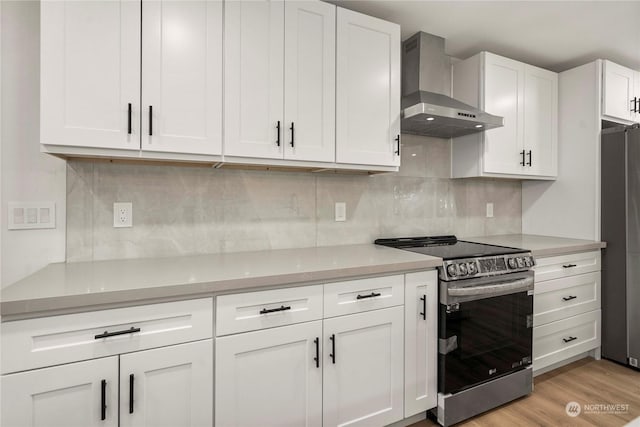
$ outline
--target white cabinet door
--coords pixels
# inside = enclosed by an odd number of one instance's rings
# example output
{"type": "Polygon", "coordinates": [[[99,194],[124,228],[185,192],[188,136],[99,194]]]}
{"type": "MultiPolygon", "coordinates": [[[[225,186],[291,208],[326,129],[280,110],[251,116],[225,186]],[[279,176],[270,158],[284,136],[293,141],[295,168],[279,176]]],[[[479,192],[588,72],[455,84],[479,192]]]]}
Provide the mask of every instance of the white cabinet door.
{"type": "Polygon", "coordinates": [[[2,377],[2,402],[0,424],[6,427],[30,426],[35,427],[85,427],[98,426],[103,427],[118,426],[118,356],[111,357],[6,375],[2,377]]]}
{"type": "Polygon", "coordinates": [[[324,344],[326,349],[324,353],[323,426],[383,426],[403,419],[403,334],[404,312],[403,307],[394,307],[324,320],[324,344]]]}
{"type": "Polygon", "coordinates": [[[224,427],[273,425],[286,426],[321,426],[322,419],[322,321],[304,323],[223,337],[216,340],[216,380],[215,425],[224,427]]]}
{"type": "Polygon", "coordinates": [[[630,121],[634,120],[633,106],[634,88],[634,71],[628,68],[621,66],[610,61],[603,61],[603,97],[602,114],[610,117],[630,121]]]}
{"type": "Polygon", "coordinates": [[[400,27],[395,24],[345,9],[337,8],[336,94],[336,162],[343,163],[396,166],[400,164],[399,146],[400,122],[400,27]]]}
{"type": "Polygon", "coordinates": [[[434,269],[434,271],[406,274],[405,303],[405,395],[404,418],[409,417],[437,406],[437,326],[438,312],[437,273],[434,269]]]}
{"type": "Polygon", "coordinates": [[[634,110],[633,121],[640,122],[640,71],[634,71],[634,92],[632,101],[634,102],[633,107],[634,110]]]}
{"type": "Polygon", "coordinates": [[[230,1],[225,3],[225,64],[224,129],[224,155],[262,158],[282,158],[285,139],[285,125],[283,117],[284,105],[284,2],[277,0],[256,0],[252,1],[230,1]]]}
{"type": "Polygon", "coordinates": [[[139,115],[140,111],[140,37],[141,19],[139,2],[124,1],[46,1],[41,3],[41,143],[45,144],[123,149],[140,149],[139,115]]]}
{"type": "Polygon", "coordinates": [[[335,162],[335,22],[336,6],[318,1],[293,1],[285,3],[285,108],[284,159],[335,162]]]}
{"type": "Polygon", "coordinates": [[[142,149],[152,151],[205,154],[221,154],[222,142],[222,0],[143,0],[142,5],[143,23],[142,46],[142,149]]]}
{"type": "Polygon", "coordinates": [[[557,175],[557,139],[558,131],[557,127],[558,109],[558,77],[557,73],[531,66],[525,64],[525,76],[524,85],[525,89],[524,100],[524,144],[526,164],[523,170],[523,174],[553,176],[557,175]]]}
{"type": "Polygon", "coordinates": [[[524,109],[524,64],[519,62],[489,53],[485,53],[484,74],[484,110],[489,113],[504,117],[504,126],[485,131],[484,150],[484,172],[490,173],[517,174],[521,173],[523,167],[521,164],[523,159],[522,152],[524,109]]]}
{"type": "Polygon", "coordinates": [[[120,355],[120,426],[132,426],[165,427],[180,426],[188,427],[203,426],[211,426],[213,421],[213,343],[212,339],[120,355]]]}

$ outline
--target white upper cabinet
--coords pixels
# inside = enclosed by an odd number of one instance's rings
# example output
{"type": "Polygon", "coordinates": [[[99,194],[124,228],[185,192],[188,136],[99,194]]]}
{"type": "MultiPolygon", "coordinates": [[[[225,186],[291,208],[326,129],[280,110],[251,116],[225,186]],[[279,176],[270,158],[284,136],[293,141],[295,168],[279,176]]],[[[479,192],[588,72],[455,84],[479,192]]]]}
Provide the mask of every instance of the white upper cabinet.
{"type": "Polygon", "coordinates": [[[284,107],[284,2],[276,0],[230,1],[225,3],[225,126],[224,149],[225,155],[277,159],[283,157],[284,133],[283,111],[284,107]]]}
{"type": "Polygon", "coordinates": [[[478,133],[452,139],[452,178],[477,176],[532,179],[554,179],[557,175],[558,95],[558,77],[556,73],[486,52],[481,53],[453,65],[453,97],[490,113],[504,117],[504,126],[478,133]]]}
{"type": "Polygon", "coordinates": [[[41,139],[43,144],[139,150],[140,146],[139,116],[140,108],[140,31],[141,25],[140,2],[124,1],[46,1],[41,3],[41,139]]]}
{"type": "Polygon", "coordinates": [[[336,162],[341,163],[400,166],[400,27],[395,24],[345,9],[337,8],[336,97],[336,162]]]}
{"type": "Polygon", "coordinates": [[[142,4],[143,27],[142,42],[142,149],[152,151],[221,155],[222,141],[222,0],[144,0],[142,4]]]}
{"type": "Polygon", "coordinates": [[[640,73],[607,60],[603,64],[602,115],[609,119],[617,119],[628,122],[639,120],[640,103],[640,73]]]}
{"type": "Polygon", "coordinates": [[[284,71],[285,83],[284,116],[285,127],[284,134],[284,155],[285,159],[331,162],[335,160],[335,24],[336,6],[318,1],[285,1],[285,67],[284,71]]]}

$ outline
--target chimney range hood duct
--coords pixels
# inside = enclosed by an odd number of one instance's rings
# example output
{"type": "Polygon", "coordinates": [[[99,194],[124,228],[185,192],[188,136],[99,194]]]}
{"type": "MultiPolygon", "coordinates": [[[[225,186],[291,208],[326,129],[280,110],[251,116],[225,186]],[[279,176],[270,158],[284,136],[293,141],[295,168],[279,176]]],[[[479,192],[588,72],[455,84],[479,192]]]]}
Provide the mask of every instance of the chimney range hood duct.
{"type": "Polygon", "coordinates": [[[461,136],[503,126],[503,118],[490,114],[447,96],[451,89],[451,59],[444,53],[444,39],[424,32],[418,32],[403,43],[402,58],[402,110],[401,131],[405,133],[446,138],[461,136]]]}

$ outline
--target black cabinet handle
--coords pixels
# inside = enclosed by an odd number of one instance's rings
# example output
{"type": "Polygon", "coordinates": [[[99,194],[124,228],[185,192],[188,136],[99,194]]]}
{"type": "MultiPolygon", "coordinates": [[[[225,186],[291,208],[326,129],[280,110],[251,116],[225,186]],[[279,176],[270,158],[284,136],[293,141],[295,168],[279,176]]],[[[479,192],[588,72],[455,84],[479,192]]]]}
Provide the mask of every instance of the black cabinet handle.
{"type": "Polygon", "coordinates": [[[294,122],[292,122],[291,125],[290,129],[291,133],[291,141],[290,143],[291,147],[294,147],[294,122]]]}
{"type": "Polygon", "coordinates": [[[291,306],[280,306],[282,307],[271,309],[262,309],[260,312],[260,314],[264,314],[282,311],[289,310],[291,309],[291,306]]]}
{"type": "Polygon", "coordinates": [[[569,301],[577,298],[577,296],[570,295],[572,296],[562,297],[563,301],[569,301]]]}
{"type": "Polygon", "coordinates": [[[638,98],[637,97],[633,97],[635,98],[631,101],[629,101],[633,104],[633,108],[630,111],[637,113],[638,111],[638,105],[637,107],[638,102],[638,98]]]}
{"type": "Polygon", "coordinates": [[[422,302],[423,307],[423,311],[420,313],[419,313],[423,318],[423,320],[426,320],[426,295],[423,295],[420,299],[422,302]]]}
{"type": "Polygon", "coordinates": [[[132,104],[130,103],[128,103],[128,126],[127,124],[128,134],[131,135],[132,133],[132,104]]]}
{"type": "Polygon", "coordinates": [[[372,292],[371,294],[363,295],[358,294],[357,296],[357,300],[359,300],[363,299],[377,297],[382,295],[380,293],[372,292]]]}
{"type": "Polygon", "coordinates": [[[532,150],[529,150],[527,154],[529,158],[527,165],[530,167],[532,166],[532,150]]]}
{"type": "Polygon", "coordinates": [[[578,266],[575,264],[565,264],[567,265],[562,265],[563,268],[572,268],[578,266]]]}
{"type": "Polygon", "coordinates": [[[107,382],[104,378],[101,382],[101,420],[105,420],[106,418],[106,411],[107,407],[106,402],[106,386],[107,382]]]}
{"type": "Polygon", "coordinates": [[[332,343],[332,353],[329,355],[332,360],[332,363],[335,364],[336,362],[335,340],[335,334],[332,334],[329,338],[332,343]]]}
{"type": "Polygon", "coordinates": [[[149,136],[152,136],[153,134],[153,110],[152,106],[149,106],[149,136]]]}
{"type": "Polygon", "coordinates": [[[280,140],[281,126],[280,121],[277,121],[276,130],[277,128],[277,136],[276,145],[279,146],[280,146],[280,140]]]}
{"type": "Polygon", "coordinates": [[[522,159],[520,163],[521,166],[525,166],[526,165],[525,160],[525,150],[522,150],[520,153],[522,157],[522,159]]]}
{"type": "Polygon", "coordinates": [[[399,133],[395,139],[396,145],[397,143],[395,154],[399,156],[400,156],[400,135],[399,133]]]}
{"type": "Polygon", "coordinates": [[[129,379],[129,414],[135,413],[134,412],[134,374],[130,374],[129,379]]]}
{"type": "Polygon", "coordinates": [[[94,339],[101,339],[110,337],[115,336],[129,334],[140,332],[142,330],[139,328],[131,327],[130,329],[112,332],[105,331],[104,333],[100,334],[94,336],[94,339]]]}
{"type": "Polygon", "coordinates": [[[318,368],[320,367],[319,362],[320,364],[319,355],[319,339],[317,336],[314,341],[315,345],[315,349],[316,355],[314,358],[315,364],[316,364],[316,368],[318,368]]]}
{"type": "Polygon", "coordinates": [[[563,341],[566,343],[573,341],[577,339],[577,337],[571,336],[568,338],[563,338],[563,341]]]}

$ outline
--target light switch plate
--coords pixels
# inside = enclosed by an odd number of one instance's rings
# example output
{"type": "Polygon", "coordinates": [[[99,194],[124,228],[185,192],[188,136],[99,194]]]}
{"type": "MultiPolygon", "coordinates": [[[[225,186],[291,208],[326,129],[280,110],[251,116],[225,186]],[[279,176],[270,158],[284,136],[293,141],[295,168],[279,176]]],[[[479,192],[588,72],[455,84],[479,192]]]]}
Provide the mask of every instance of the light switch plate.
{"type": "Polygon", "coordinates": [[[50,201],[48,202],[8,202],[8,230],[31,229],[47,229],[56,227],[55,202],[50,201]]]}
{"type": "Polygon", "coordinates": [[[113,205],[113,227],[117,228],[132,227],[132,218],[133,214],[132,209],[132,202],[115,202],[113,205]]]}
{"type": "Polygon", "coordinates": [[[336,202],[335,205],[335,221],[338,222],[342,222],[346,221],[346,203],[344,202],[336,202]]]}

